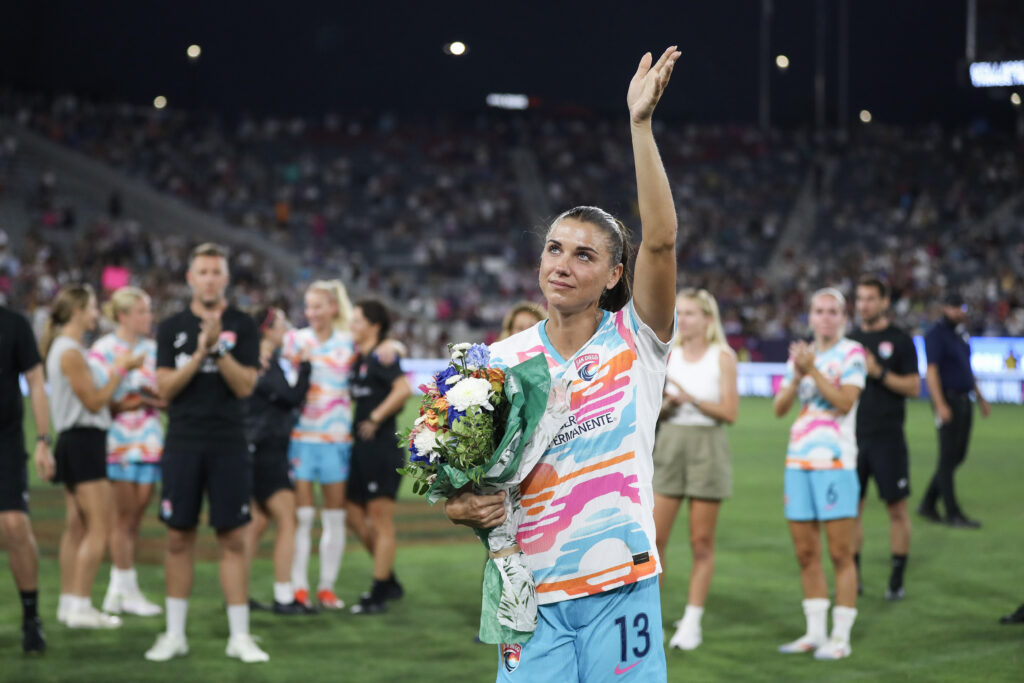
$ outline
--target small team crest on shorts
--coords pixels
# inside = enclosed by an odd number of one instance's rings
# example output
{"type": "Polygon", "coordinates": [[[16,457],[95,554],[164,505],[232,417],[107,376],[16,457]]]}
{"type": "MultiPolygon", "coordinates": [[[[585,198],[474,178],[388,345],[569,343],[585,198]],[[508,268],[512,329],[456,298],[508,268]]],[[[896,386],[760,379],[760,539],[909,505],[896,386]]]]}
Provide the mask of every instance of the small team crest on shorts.
{"type": "Polygon", "coordinates": [[[172,504],[169,499],[163,499],[161,503],[161,516],[166,519],[168,519],[172,516],[173,512],[172,504]]]}
{"type": "Polygon", "coordinates": [[[522,648],[521,644],[503,644],[501,646],[501,658],[502,664],[508,673],[513,673],[518,667],[522,648]]]}
{"type": "Polygon", "coordinates": [[[881,341],[878,347],[878,351],[879,355],[882,359],[888,359],[892,357],[894,351],[894,347],[891,341],[881,341]]]}
{"type": "Polygon", "coordinates": [[[579,377],[585,381],[589,381],[593,380],[597,373],[599,367],[600,359],[598,353],[588,353],[580,356],[574,361],[579,377]]]}

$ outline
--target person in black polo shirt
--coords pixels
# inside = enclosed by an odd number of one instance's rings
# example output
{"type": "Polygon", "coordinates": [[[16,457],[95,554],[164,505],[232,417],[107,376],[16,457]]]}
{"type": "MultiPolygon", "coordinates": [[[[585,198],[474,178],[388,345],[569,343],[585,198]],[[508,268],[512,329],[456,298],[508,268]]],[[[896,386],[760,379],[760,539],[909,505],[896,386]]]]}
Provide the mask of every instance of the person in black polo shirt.
{"type": "Polygon", "coordinates": [[[18,377],[24,373],[28,385],[37,434],[34,458],[39,477],[46,481],[54,476],[55,464],[49,446],[49,409],[44,384],[43,366],[33,333],[25,317],[0,305],[0,528],[22,607],[23,651],[29,654],[42,654],[47,647],[38,615],[38,552],[28,515],[29,492],[23,424],[23,400],[18,377]]]}
{"type": "Polygon", "coordinates": [[[374,351],[385,338],[390,328],[390,316],[385,304],[373,299],[364,299],[354,306],[351,330],[359,355],[352,367],[350,390],[355,403],[354,423],[356,428],[348,487],[348,521],[374,558],[372,587],[350,611],[357,614],[374,614],[386,610],[386,600],[402,598],[403,590],[392,571],[395,555],[394,507],[400,481],[397,469],[403,465],[403,455],[397,444],[396,417],[411,394],[411,389],[396,357],[391,363],[383,363],[374,351]]]}
{"type": "Polygon", "coordinates": [[[159,516],[169,529],[165,567],[167,590],[166,607],[167,629],[145,655],[150,661],[163,661],[186,654],[185,623],[194,570],[194,556],[198,522],[204,489],[209,497],[209,522],[216,532],[221,552],[219,572],[227,606],[230,635],[226,654],[246,662],[268,661],[269,656],[256,645],[249,633],[248,574],[245,551],[245,526],[249,523],[252,487],[248,448],[244,430],[244,399],[251,394],[256,383],[259,356],[257,327],[249,316],[228,305],[224,295],[229,280],[226,250],[209,242],[193,249],[186,278],[193,292],[189,307],[161,322],[157,335],[157,385],[162,398],[168,401],[168,423],[162,463],[162,486],[159,516]]]}
{"type": "Polygon", "coordinates": [[[947,525],[958,528],[980,528],[980,523],[967,517],[960,507],[955,495],[954,472],[966,457],[973,417],[973,411],[969,394],[974,391],[983,416],[987,418],[990,413],[989,405],[979,390],[970,363],[970,347],[964,325],[967,320],[967,308],[961,295],[951,291],[942,300],[942,318],[926,333],[925,344],[927,363],[926,381],[935,413],[939,439],[939,457],[936,471],[918,509],[918,514],[934,522],[944,521],[947,525]],[[936,505],[941,496],[945,511],[945,518],[940,518],[936,505]]]}
{"type": "Polygon", "coordinates": [[[861,323],[848,337],[864,345],[866,354],[867,382],[859,403],[856,428],[858,447],[858,473],[860,484],[860,500],[855,534],[858,587],[862,587],[860,555],[864,540],[862,517],[869,478],[874,477],[881,498],[885,501],[890,520],[891,572],[885,596],[890,601],[904,598],[903,576],[909,553],[911,530],[907,501],[910,494],[908,452],[904,432],[906,398],[919,396],[920,388],[917,354],[911,337],[891,323],[888,313],[890,301],[888,287],[881,279],[870,275],[861,278],[856,289],[856,311],[861,323]]]}

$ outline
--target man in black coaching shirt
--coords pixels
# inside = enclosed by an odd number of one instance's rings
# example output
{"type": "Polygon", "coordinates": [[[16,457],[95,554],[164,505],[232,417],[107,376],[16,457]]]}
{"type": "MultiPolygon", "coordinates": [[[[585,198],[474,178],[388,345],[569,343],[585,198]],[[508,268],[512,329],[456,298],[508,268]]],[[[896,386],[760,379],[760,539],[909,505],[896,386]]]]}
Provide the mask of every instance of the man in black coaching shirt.
{"type": "Polygon", "coordinates": [[[46,643],[38,613],[38,551],[28,515],[29,490],[23,424],[23,400],[18,377],[24,373],[28,387],[37,435],[34,456],[37,473],[42,480],[53,478],[55,464],[50,450],[49,416],[42,361],[30,325],[23,315],[0,305],[0,537],[4,540],[22,607],[23,651],[28,654],[39,655],[45,651],[46,643]]]}
{"type": "Polygon", "coordinates": [[[194,552],[203,491],[209,496],[209,524],[215,529],[221,553],[219,572],[227,606],[230,634],[226,654],[250,663],[269,659],[248,634],[248,572],[244,550],[244,526],[250,521],[251,477],[244,428],[243,400],[252,393],[257,378],[258,356],[258,334],[251,317],[228,305],[224,294],[229,280],[226,250],[210,242],[194,248],[186,277],[193,294],[188,307],[160,323],[157,335],[157,383],[160,394],[168,403],[168,425],[162,461],[162,487],[159,516],[169,529],[165,568],[167,588],[167,630],[145,655],[150,661],[163,661],[186,654],[185,623],[194,570],[194,552]]]}
{"type": "Polygon", "coordinates": [[[891,324],[888,314],[890,299],[887,285],[875,276],[864,276],[859,280],[856,292],[856,311],[861,324],[848,337],[865,347],[868,378],[858,408],[856,430],[858,446],[858,471],[861,497],[856,529],[855,561],[858,569],[858,584],[861,589],[860,554],[863,544],[862,516],[868,481],[872,475],[890,516],[891,572],[886,594],[887,600],[898,600],[904,597],[903,576],[909,552],[911,529],[907,500],[910,494],[908,451],[904,434],[905,406],[907,397],[917,397],[921,391],[916,350],[911,336],[891,324]]]}

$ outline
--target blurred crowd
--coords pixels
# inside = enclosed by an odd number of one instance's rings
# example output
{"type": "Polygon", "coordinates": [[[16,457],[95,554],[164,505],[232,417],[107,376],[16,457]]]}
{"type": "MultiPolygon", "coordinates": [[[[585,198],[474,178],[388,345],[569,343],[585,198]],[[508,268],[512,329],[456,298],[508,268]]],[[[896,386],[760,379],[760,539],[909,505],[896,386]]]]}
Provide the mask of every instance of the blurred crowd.
{"type": "MultiPolygon", "coordinates": [[[[216,215],[240,232],[253,231],[302,256],[303,270],[294,280],[276,272],[254,250],[235,253],[233,295],[241,306],[280,303],[300,322],[303,283],[315,277],[340,277],[354,296],[373,293],[391,302],[400,315],[394,330],[416,356],[440,355],[449,340],[493,339],[506,308],[521,299],[539,300],[535,268],[546,223],[560,211],[578,204],[603,205],[637,232],[638,223],[629,132],[621,121],[584,113],[547,114],[495,112],[470,116],[404,118],[391,114],[325,115],[317,119],[243,117],[229,124],[214,117],[125,105],[96,105],[69,96],[49,100],[0,97],[4,115],[54,141],[80,151],[160,191],[216,215]]],[[[935,315],[930,303],[947,287],[961,287],[972,308],[972,333],[1024,336],[1024,205],[998,220],[985,220],[1004,202],[1024,190],[1024,146],[981,127],[953,133],[932,127],[911,130],[874,125],[859,128],[848,140],[823,142],[802,133],[763,133],[749,126],[661,125],[656,133],[678,207],[680,285],[704,286],[718,296],[727,333],[745,358],[762,359],[775,342],[806,334],[807,294],[830,283],[849,292],[862,271],[885,275],[893,285],[895,319],[910,332],[919,334],[935,315]],[[785,249],[777,269],[767,269],[798,195],[809,186],[818,204],[816,226],[803,244],[785,249]]],[[[75,279],[116,283],[127,277],[153,294],[160,315],[186,299],[183,268],[190,242],[175,235],[151,235],[116,195],[98,199],[107,209],[83,222],[72,205],[55,204],[61,179],[47,169],[26,201],[32,226],[21,250],[15,255],[0,236],[0,294],[25,311],[41,310],[60,283],[75,279]]],[[[18,145],[0,139],[0,194],[18,145]]]]}

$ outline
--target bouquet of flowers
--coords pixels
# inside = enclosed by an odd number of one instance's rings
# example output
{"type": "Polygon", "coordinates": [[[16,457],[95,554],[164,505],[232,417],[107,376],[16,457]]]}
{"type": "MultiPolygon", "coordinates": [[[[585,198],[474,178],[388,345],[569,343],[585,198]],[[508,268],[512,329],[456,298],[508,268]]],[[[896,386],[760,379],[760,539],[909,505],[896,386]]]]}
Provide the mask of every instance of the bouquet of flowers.
{"type": "Polygon", "coordinates": [[[476,532],[490,552],[484,575],[480,639],[488,643],[526,643],[537,626],[536,586],[515,537],[524,515],[518,486],[538,461],[568,415],[568,393],[564,384],[552,389],[546,358],[542,354],[504,371],[489,366],[489,351],[485,345],[450,344],[452,362],[421,389],[424,394],[418,419],[406,435],[411,457],[401,472],[414,478],[414,492],[425,495],[431,504],[454,495],[469,484],[476,493],[490,494],[505,490],[506,520],[496,528],[476,532]]]}

